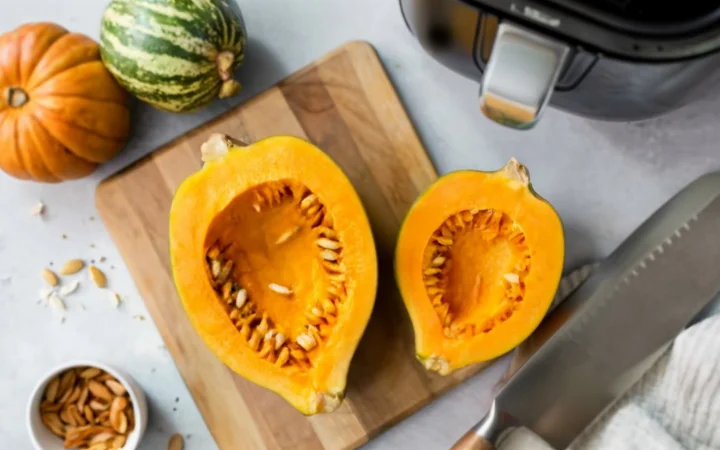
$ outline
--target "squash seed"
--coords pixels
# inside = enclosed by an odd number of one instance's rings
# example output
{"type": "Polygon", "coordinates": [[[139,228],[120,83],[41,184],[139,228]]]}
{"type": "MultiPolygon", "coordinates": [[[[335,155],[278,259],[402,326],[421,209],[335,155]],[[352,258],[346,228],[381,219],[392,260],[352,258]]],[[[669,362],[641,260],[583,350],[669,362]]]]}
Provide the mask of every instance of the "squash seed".
{"type": "Polygon", "coordinates": [[[42,413],[41,418],[42,422],[55,434],[60,437],[65,438],[65,427],[59,417],[57,413],[42,413]]]}
{"type": "Polygon", "coordinates": [[[301,209],[304,210],[308,209],[317,199],[317,196],[314,194],[310,194],[303,199],[300,204],[301,209]]]}
{"type": "Polygon", "coordinates": [[[84,416],[88,422],[94,422],[95,416],[92,409],[89,405],[85,405],[83,409],[84,416]]]}
{"type": "Polygon", "coordinates": [[[235,304],[237,308],[242,308],[245,303],[247,300],[247,291],[244,289],[240,289],[237,293],[236,295],[235,304]]]}
{"type": "Polygon", "coordinates": [[[274,349],[277,350],[285,343],[286,339],[285,335],[284,334],[279,332],[275,336],[275,340],[274,349]]]}
{"type": "Polygon", "coordinates": [[[321,206],[316,204],[312,206],[305,211],[306,217],[310,218],[314,217],[317,212],[320,211],[321,207],[321,206]]]}
{"type": "Polygon", "coordinates": [[[79,398],[81,394],[82,390],[79,386],[75,386],[72,390],[70,396],[64,401],[64,405],[68,405],[77,401],[79,398]]]}
{"type": "Polygon", "coordinates": [[[121,300],[120,299],[120,295],[115,292],[109,291],[108,296],[110,300],[112,306],[116,308],[120,305],[121,300]]]}
{"type": "Polygon", "coordinates": [[[267,286],[272,291],[282,295],[290,295],[292,294],[292,290],[287,287],[275,283],[271,283],[267,286]]]}
{"type": "Polygon", "coordinates": [[[332,301],[328,299],[324,299],[322,302],[322,306],[325,312],[329,314],[334,314],[338,311],[335,305],[332,301]]]}
{"type": "Polygon", "coordinates": [[[220,251],[218,247],[214,246],[208,251],[207,256],[210,260],[214,260],[218,259],[220,255],[220,251]]]}
{"type": "Polygon", "coordinates": [[[515,284],[519,283],[519,275],[515,273],[506,273],[504,276],[505,280],[506,280],[510,283],[515,284]]]}
{"type": "Polygon", "coordinates": [[[99,288],[103,288],[107,287],[107,279],[104,273],[99,269],[92,265],[89,268],[90,277],[92,282],[99,288]]]}
{"type": "Polygon", "coordinates": [[[217,282],[222,284],[226,281],[228,276],[229,276],[234,264],[232,260],[229,259],[223,264],[220,272],[217,278],[217,282]]]}
{"type": "Polygon", "coordinates": [[[48,299],[49,305],[54,309],[63,312],[67,310],[63,301],[55,292],[51,293],[48,299]]]}
{"type": "Polygon", "coordinates": [[[60,382],[59,378],[55,376],[49,383],[45,391],[45,399],[50,402],[54,402],[57,395],[60,382]]]}
{"type": "Polygon", "coordinates": [[[276,331],[271,329],[266,332],[263,338],[263,341],[268,341],[272,339],[275,335],[276,331]]]}
{"type": "Polygon", "coordinates": [[[122,384],[115,380],[106,380],[105,383],[108,388],[117,396],[123,396],[127,392],[125,388],[122,384]]]}
{"type": "Polygon", "coordinates": [[[232,282],[228,281],[222,285],[222,298],[225,300],[229,298],[231,294],[232,288],[232,282]]]}
{"type": "Polygon", "coordinates": [[[79,374],[80,377],[87,380],[87,379],[91,379],[101,374],[101,370],[98,368],[93,367],[89,367],[89,368],[82,370],[79,374]]]}
{"type": "Polygon", "coordinates": [[[83,388],[79,398],[77,402],[77,406],[79,411],[82,412],[87,401],[89,394],[89,390],[86,384],[83,388]]]}
{"type": "Polygon", "coordinates": [[[335,250],[339,248],[340,248],[340,246],[339,242],[326,238],[321,238],[316,241],[317,245],[322,248],[330,250],[335,250]]]}
{"type": "Polygon", "coordinates": [[[42,216],[44,212],[45,208],[45,206],[43,202],[38,202],[31,208],[30,213],[31,215],[36,216],[42,216]]]}
{"type": "Polygon", "coordinates": [[[41,275],[44,281],[49,285],[53,287],[57,286],[59,284],[59,280],[56,274],[52,271],[46,268],[44,268],[41,273],[41,275]]]}
{"type": "Polygon", "coordinates": [[[318,325],[322,323],[322,318],[316,315],[315,315],[310,311],[305,311],[305,316],[309,323],[316,325],[318,325]]]}
{"type": "Polygon", "coordinates": [[[327,261],[336,261],[338,258],[338,254],[331,250],[323,250],[320,254],[322,258],[323,259],[327,261]]]}
{"type": "Polygon", "coordinates": [[[222,267],[220,261],[216,259],[211,261],[211,269],[212,277],[216,279],[219,275],[222,267]]]}
{"type": "MultiPolygon", "coordinates": [[[[115,433],[108,431],[104,431],[100,433],[93,436],[88,443],[91,447],[89,448],[93,448],[93,444],[103,443],[114,437],[115,433]]],[[[100,446],[97,446],[98,449],[103,448],[108,448],[104,445],[100,446]]]]}
{"type": "Polygon", "coordinates": [[[308,334],[314,338],[318,343],[322,340],[320,335],[319,330],[316,326],[312,325],[308,325],[308,334]]]}
{"type": "Polygon", "coordinates": [[[324,226],[319,226],[318,229],[319,234],[325,237],[325,238],[332,239],[336,238],[336,232],[331,228],[324,226]]]}
{"type": "Polygon", "coordinates": [[[184,446],[184,441],[182,435],[178,433],[172,435],[169,441],[168,446],[168,450],[183,450],[184,446]]]}
{"type": "Polygon", "coordinates": [[[85,264],[83,260],[79,259],[73,259],[66,262],[61,269],[60,272],[61,275],[70,275],[74,274],[78,272],[83,268],[85,264]]]}
{"type": "Polygon", "coordinates": [[[92,400],[88,403],[89,407],[95,411],[101,412],[106,410],[110,407],[110,403],[105,403],[95,399],[93,400],[92,400]]]}
{"type": "Polygon", "coordinates": [[[98,398],[104,400],[108,402],[113,402],[114,397],[110,390],[106,386],[95,380],[90,380],[88,384],[88,388],[93,395],[98,398]]]}
{"type": "Polygon", "coordinates": [[[317,344],[315,338],[308,334],[302,332],[296,339],[297,344],[307,351],[313,349],[317,344]]]}
{"type": "Polygon", "coordinates": [[[442,265],[446,260],[446,258],[442,256],[436,256],[432,261],[432,266],[437,266],[435,267],[442,265]]]}
{"type": "Polygon", "coordinates": [[[276,245],[278,245],[286,242],[296,234],[301,228],[300,226],[296,226],[288,230],[281,235],[275,242],[276,245]]]}
{"type": "Polygon", "coordinates": [[[430,277],[425,280],[425,285],[428,286],[434,286],[438,284],[440,280],[436,277],[430,277]]]}
{"type": "Polygon", "coordinates": [[[60,296],[64,297],[65,296],[69,295],[75,292],[79,286],[80,283],[79,280],[74,280],[61,287],[58,292],[60,296]]]}

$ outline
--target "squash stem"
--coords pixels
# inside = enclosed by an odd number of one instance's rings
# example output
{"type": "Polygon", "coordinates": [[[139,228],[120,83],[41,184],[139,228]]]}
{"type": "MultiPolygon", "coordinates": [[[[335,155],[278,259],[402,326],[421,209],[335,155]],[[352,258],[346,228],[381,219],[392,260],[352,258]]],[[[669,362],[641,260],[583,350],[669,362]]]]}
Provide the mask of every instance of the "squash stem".
{"type": "Polygon", "coordinates": [[[22,89],[17,87],[10,87],[6,89],[4,97],[6,102],[10,107],[17,108],[21,107],[28,102],[29,98],[28,94],[22,89]]]}
{"type": "Polygon", "coordinates": [[[233,74],[232,72],[232,68],[235,58],[234,54],[229,51],[223,51],[218,54],[216,58],[216,62],[218,70],[220,77],[223,81],[227,81],[231,79],[233,74]]]}
{"type": "Polygon", "coordinates": [[[231,80],[224,81],[221,86],[220,91],[218,95],[219,98],[226,98],[235,95],[239,92],[241,88],[241,84],[236,80],[230,79],[231,80]]]}
{"type": "Polygon", "coordinates": [[[506,165],[502,170],[506,177],[512,180],[514,180],[520,183],[524,186],[528,186],[530,181],[528,170],[525,166],[521,164],[513,157],[509,161],[506,165]]]}

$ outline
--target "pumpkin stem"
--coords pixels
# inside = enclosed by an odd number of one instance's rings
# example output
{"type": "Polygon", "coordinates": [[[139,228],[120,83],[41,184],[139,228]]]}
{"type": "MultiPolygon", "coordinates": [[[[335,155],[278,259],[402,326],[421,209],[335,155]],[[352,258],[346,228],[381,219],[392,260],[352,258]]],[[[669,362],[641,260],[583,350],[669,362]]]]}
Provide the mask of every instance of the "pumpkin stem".
{"type": "Polygon", "coordinates": [[[518,162],[513,156],[502,170],[505,176],[520,183],[524,186],[528,186],[530,181],[529,174],[527,168],[523,165],[518,162]]]}
{"type": "Polygon", "coordinates": [[[29,98],[28,94],[22,89],[18,87],[10,87],[6,89],[5,96],[5,100],[8,105],[15,108],[19,108],[28,102],[29,98]]]}

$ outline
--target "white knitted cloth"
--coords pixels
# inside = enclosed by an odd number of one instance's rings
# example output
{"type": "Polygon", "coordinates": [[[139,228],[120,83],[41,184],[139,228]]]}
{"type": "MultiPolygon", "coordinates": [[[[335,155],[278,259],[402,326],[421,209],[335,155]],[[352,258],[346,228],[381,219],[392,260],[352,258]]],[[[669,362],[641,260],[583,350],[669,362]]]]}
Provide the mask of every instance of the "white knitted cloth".
{"type": "MultiPolygon", "coordinates": [[[[641,379],[641,380],[579,436],[569,450],[720,450],[720,313],[716,307],[715,315],[698,322],[681,333],[668,350],[641,379]]],[[[511,435],[501,446],[501,450],[549,450],[546,443],[537,441],[537,437],[521,429],[511,435]]],[[[586,266],[564,278],[556,302],[560,301],[590,274],[593,266],[586,266]]]]}
{"type": "Polygon", "coordinates": [[[684,331],[669,350],[637,384],[595,423],[584,432],[572,446],[572,450],[691,450],[720,449],[720,316],[716,315],[696,324],[684,331]]]}

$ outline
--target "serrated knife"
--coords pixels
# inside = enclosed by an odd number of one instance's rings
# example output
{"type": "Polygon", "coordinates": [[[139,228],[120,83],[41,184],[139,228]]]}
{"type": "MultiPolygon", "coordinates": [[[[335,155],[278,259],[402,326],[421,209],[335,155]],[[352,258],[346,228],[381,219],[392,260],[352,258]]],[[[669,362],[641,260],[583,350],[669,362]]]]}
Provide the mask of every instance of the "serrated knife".
{"type": "Polygon", "coordinates": [[[677,336],[720,292],[720,172],[701,177],[672,198],[636,230],[554,313],[570,316],[569,320],[542,346],[499,392],[485,417],[456,443],[452,450],[489,450],[501,448],[511,434],[519,428],[527,428],[555,449],[565,449],[598,416],[642,376],[677,336]]]}

